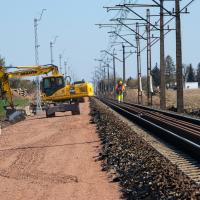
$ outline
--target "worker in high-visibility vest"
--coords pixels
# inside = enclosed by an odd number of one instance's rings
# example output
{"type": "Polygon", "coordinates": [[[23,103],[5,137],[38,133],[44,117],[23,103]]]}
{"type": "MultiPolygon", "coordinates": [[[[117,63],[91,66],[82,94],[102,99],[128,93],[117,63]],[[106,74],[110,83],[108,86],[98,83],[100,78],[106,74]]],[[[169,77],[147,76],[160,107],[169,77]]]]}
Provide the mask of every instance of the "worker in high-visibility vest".
{"type": "Polygon", "coordinates": [[[116,89],[117,99],[119,103],[122,102],[123,102],[124,97],[125,87],[122,81],[120,80],[119,80],[117,85],[116,86],[115,91],[116,89]]]}

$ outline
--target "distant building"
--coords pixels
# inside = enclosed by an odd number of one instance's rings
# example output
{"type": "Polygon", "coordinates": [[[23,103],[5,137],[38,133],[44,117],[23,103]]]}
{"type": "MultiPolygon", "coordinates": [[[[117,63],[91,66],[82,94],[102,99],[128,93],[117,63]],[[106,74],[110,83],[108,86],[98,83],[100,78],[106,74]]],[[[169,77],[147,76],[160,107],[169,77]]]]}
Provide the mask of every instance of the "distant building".
{"type": "Polygon", "coordinates": [[[185,89],[198,89],[199,87],[198,86],[198,82],[185,82],[185,89]]]}

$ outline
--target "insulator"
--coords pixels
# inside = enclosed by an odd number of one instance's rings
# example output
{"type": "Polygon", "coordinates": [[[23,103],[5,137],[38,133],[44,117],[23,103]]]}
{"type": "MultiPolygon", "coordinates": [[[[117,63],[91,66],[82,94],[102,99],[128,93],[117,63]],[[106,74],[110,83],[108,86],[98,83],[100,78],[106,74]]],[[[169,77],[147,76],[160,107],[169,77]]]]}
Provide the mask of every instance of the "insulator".
{"type": "Polygon", "coordinates": [[[185,9],[185,13],[189,12],[188,11],[187,6],[185,9]]]}

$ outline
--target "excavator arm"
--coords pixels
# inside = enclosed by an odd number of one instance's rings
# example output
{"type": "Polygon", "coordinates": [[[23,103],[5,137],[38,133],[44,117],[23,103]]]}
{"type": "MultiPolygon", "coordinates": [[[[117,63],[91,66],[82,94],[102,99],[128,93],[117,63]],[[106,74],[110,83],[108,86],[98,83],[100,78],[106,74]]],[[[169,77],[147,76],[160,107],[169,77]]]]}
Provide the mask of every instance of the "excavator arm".
{"type": "Polygon", "coordinates": [[[20,78],[30,76],[38,76],[52,72],[53,77],[54,76],[61,75],[58,70],[58,67],[54,65],[48,64],[50,65],[46,65],[30,66],[18,66],[14,68],[21,69],[13,72],[9,72],[8,75],[9,78],[20,78]]]}
{"type": "Polygon", "coordinates": [[[11,108],[14,108],[13,97],[12,91],[10,87],[9,80],[9,79],[26,77],[33,76],[38,76],[50,73],[51,71],[53,76],[59,76],[62,74],[59,74],[58,67],[54,65],[49,64],[49,65],[28,66],[19,66],[13,67],[11,68],[20,69],[15,71],[9,72],[7,72],[5,67],[1,66],[0,67],[0,82],[1,92],[1,96],[3,99],[7,99],[8,103],[11,108]]]}
{"type": "Polygon", "coordinates": [[[8,75],[3,67],[0,67],[0,95],[2,98],[3,99],[7,99],[8,102],[11,108],[14,108],[13,99],[13,97],[9,82],[8,75]]]}

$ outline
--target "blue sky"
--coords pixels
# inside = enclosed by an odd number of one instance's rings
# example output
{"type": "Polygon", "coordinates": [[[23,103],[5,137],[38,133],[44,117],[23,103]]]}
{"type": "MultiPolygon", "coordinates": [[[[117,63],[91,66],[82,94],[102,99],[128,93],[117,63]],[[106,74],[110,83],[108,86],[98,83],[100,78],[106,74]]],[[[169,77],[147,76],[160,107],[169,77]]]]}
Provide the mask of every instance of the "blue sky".
{"type": "MultiPolygon", "coordinates": [[[[108,22],[109,18],[115,15],[115,12],[107,13],[102,7],[106,5],[115,5],[121,1],[114,0],[91,0],[79,1],[59,0],[55,1],[51,0],[21,0],[15,1],[11,0],[7,0],[1,2],[0,25],[1,23],[0,51],[0,55],[6,58],[6,64],[19,65],[34,65],[34,36],[33,21],[34,17],[39,17],[40,13],[43,8],[47,9],[43,16],[42,20],[39,25],[38,33],[40,46],[39,50],[40,64],[45,64],[50,63],[50,54],[49,43],[57,35],[59,36],[54,47],[54,56],[55,64],[59,63],[58,55],[64,51],[63,57],[63,61],[68,58],[68,64],[78,79],[82,78],[89,79],[94,68],[99,63],[95,63],[94,58],[100,57],[100,50],[107,48],[108,44],[108,33],[109,29],[99,29],[93,24],[108,22]]],[[[190,7],[191,14],[182,17],[183,55],[183,62],[187,64],[192,63],[195,67],[200,60],[199,48],[200,42],[200,27],[198,25],[200,1],[196,0],[190,7]]],[[[175,33],[173,32],[166,37],[166,54],[171,54],[175,59],[175,33]]],[[[136,72],[136,59],[134,54],[127,62],[127,76],[135,76],[136,72]]],[[[152,59],[154,63],[159,61],[159,45],[156,45],[153,49],[152,59]]],[[[117,62],[117,72],[121,75],[121,64],[117,62]]],[[[143,72],[145,75],[145,54],[143,54],[143,72]]],[[[182,0],[183,4],[187,3],[190,0],[182,0]]],[[[118,54],[119,58],[121,53],[119,50],[118,54]]]]}

